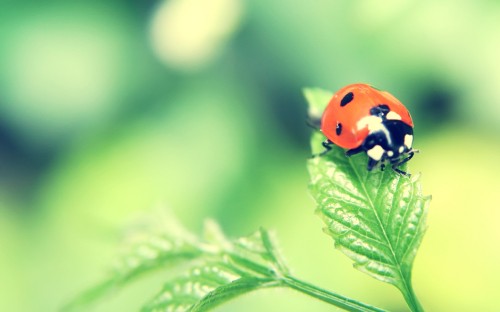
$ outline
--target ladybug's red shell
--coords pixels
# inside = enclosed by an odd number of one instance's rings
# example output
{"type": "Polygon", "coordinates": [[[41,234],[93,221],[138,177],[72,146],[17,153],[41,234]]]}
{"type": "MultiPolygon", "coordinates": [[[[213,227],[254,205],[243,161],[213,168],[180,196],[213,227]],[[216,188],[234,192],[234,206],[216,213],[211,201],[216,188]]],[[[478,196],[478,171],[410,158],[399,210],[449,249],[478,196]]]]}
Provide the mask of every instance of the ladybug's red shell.
{"type": "Polygon", "coordinates": [[[390,110],[400,116],[402,121],[413,128],[413,122],[409,113],[405,106],[391,94],[387,92],[378,90],[366,84],[351,84],[341,89],[334,94],[324,112],[321,121],[321,130],[328,139],[335,144],[343,148],[350,149],[356,148],[360,146],[368,135],[369,131],[367,123],[359,122],[364,118],[370,116],[370,109],[379,105],[384,104],[388,106],[390,110]]]}

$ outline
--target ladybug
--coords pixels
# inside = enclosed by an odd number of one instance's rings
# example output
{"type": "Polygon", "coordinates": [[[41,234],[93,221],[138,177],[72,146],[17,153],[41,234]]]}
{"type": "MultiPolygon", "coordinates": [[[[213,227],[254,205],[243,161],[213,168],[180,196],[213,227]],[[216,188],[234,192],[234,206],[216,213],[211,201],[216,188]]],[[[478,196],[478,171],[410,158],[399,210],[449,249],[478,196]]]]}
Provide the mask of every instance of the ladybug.
{"type": "Polygon", "coordinates": [[[416,151],[412,149],[413,137],[413,121],[407,109],[401,102],[388,92],[379,90],[367,84],[358,83],[346,86],[335,93],[329,102],[322,116],[320,130],[328,139],[322,143],[326,150],[319,155],[324,155],[331,149],[331,145],[334,144],[346,149],[346,156],[351,156],[364,151],[370,157],[367,166],[368,172],[378,165],[383,170],[386,163],[390,164],[393,170],[403,175],[410,175],[397,168],[411,159],[416,151]]]}

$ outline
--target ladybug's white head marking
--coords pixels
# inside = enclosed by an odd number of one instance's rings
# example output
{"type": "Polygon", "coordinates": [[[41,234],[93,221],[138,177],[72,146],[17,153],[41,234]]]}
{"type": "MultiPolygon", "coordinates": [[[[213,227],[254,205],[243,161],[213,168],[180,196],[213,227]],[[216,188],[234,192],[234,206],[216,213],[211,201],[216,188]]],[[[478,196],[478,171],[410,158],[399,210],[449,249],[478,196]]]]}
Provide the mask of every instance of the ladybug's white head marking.
{"type": "Polygon", "coordinates": [[[387,113],[386,118],[388,120],[400,120],[403,118],[400,115],[393,111],[391,111],[387,113]]]}
{"type": "Polygon", "coordinates": [[[382,123],[383,121],[381,117],[371,115],[370,116],[364,117],[358,121],[356,125],[357,125],[358,130],[360,130],[366,127],[368,127],[369,132],[379,131],[380,130],[384,127],[382,123]]]}
{"type": "Polygon", "coordinates": [[[385,152],[385,150],[379,145],[375,145],[375,146],[367,151],[368,156],[374,160],[377,161],[381,160],[385,152]]]}
{"type": "Polygon", "coordinates": [[[413,140],[413,135],[407,134],[406,134],[404,138],[404,144],[409,150],[412,146],[413,140]]]}

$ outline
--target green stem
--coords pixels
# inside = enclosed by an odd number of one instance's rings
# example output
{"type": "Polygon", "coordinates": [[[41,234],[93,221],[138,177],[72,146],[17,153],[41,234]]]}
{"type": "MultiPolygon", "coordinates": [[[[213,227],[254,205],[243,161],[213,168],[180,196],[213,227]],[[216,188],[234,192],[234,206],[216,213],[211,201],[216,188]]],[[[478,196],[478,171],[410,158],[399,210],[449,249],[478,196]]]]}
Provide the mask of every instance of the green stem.
{"type": "Polygon", "coordinates": [[[412,312],[424,312],[424,310],[417,298],[414,291],[410,280],[409,281],[405,286],[407,287],[402,292],[405,299],[409,307],[412,312]]]}
{"type": "Polygon", "coordinates": [[[291,276],[284,276],[279,279],[287,286],[291,288],[323,301],[348,311],[357,312],[382,312],[386,311],[357,301],[328,291],[303,281],[291,276]]]}

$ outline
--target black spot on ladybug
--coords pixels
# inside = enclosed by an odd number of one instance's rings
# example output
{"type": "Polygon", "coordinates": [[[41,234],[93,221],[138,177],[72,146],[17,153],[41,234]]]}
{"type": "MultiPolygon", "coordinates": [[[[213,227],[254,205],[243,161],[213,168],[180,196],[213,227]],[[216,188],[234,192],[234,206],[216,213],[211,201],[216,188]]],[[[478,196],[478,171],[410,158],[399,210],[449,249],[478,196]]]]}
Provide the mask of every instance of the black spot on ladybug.
{"type": "Polygon", "coordinates": [[[340,105],[342,107],[350,103],[353,99],[353,92],[350,92],[346,94],[342,99],[340,105]]]}
{"type": "Polygon", "coordinates": [[[374,116],[382,117],[386,115],[390,112],[390,109],[388,105],[384,104],[380,104],[380,105],[373,107],[370,110],[370,114],[374,116]]]}
{"type": "Polygon", "coordinates": [[[337,123],[336,128],[336,134],[339,135],[342,133],[342,125],[341,123],[337,123]]]}

